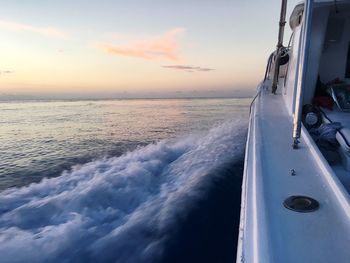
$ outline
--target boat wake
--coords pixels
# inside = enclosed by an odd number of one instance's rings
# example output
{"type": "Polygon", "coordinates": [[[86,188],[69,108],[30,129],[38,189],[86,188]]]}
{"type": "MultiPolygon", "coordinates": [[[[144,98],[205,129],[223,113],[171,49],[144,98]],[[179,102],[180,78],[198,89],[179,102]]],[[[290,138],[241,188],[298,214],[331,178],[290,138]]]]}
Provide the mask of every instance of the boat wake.
{"type": "Polygon", "coordinates": [[[180,232],[180,223],[189,220],[191,212],[203,199],[208,196],[213,185],[223,177],[236,176],[232,170],[220,171],[242,159],[247,126],[245,121],[232,121],[212,129],[208,133],[174,141],[166,140],[143,147],[119,157],[102,159],[79,166],[74,167],[57,178],[45,179],[40,183],[17,189],[9,189],[0,193],[0,252],[2,262],[23,262],[29,259],[33,262],[54,262],[69,261],[94,262],[98,261],[125,262],[160,262],[168,252],[172,237],[180,232]]]}

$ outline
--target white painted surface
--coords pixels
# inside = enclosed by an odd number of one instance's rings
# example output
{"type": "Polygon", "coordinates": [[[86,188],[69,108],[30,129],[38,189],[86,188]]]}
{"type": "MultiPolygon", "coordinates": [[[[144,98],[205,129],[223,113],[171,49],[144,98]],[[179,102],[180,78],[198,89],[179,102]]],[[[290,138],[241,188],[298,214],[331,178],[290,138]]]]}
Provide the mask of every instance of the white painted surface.
{"type": "Polygon", "coordinates": [[[287,75],[286,74],[286,78],[285,93],[284,91],[285,96],[283,96],[285,100],[289,114],[291,115],[294,113],[294,109],[295,105],[294,100],[296,89],[296,83],[298,68],[298,57],[299,47],[301,32],[301,26],[299,26],[295,28],[293,35],[291,51],[290,58],[287,75]]]}

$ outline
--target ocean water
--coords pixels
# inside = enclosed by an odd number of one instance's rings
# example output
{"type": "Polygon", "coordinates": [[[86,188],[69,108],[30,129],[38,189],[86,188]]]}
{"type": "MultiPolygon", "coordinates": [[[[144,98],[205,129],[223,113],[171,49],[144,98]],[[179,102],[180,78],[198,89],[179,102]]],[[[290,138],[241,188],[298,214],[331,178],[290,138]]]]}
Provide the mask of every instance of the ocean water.
{"type": "Polygon", "coordinates": [[[0,105],[0,248],[2,262],[61,262],[234,262],[239,218],[241,178],[250,99],[174,99],[170,100],[123,100],[67,101],[5,102],[0,105]]]}

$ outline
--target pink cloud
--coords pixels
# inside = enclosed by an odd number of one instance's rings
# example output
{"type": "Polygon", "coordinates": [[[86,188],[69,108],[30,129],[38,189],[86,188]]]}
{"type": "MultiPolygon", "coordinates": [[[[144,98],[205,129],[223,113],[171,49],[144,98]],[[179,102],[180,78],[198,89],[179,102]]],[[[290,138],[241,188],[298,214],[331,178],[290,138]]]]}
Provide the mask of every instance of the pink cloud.
{"type": "Polygon", "coordinates": [[[161,60],[180,61],[181,57],[179,53],[179,48],[178,39],[179,35],[183,33],[186,30],[182,28],[176,28],[160,36],[155,37],[147,39],[132,41],[126,44],[118,45],[109,44],[105,43],[100,44],[96,47],[106,52],[113,55],[140,58],[152,60],[161,60]]]}
{"type": "Polygon", "coordinates": [[[167,65],[165,66],[161,66],[164,68],[178,70],[189,72],[204,72],[216,70],[212,68],[207,68],[196,66],[178,65],[167,65]]]}
{"type": "Polygon", "coordinates": [[[0,20],[0,29],[15,31],[25,31],[40,34],[49,37],[64,38],[68,35],[64,32],[52,27],[39,27],[26,24],[19,23],[10,21],[0,20]]]}

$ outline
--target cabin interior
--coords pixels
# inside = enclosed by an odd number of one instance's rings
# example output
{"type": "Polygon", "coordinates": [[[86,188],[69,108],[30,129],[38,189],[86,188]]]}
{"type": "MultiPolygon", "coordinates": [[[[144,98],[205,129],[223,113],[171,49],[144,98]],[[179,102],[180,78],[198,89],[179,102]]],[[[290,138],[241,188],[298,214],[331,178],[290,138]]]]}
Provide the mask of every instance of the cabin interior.
{"type": "MultiPolygon", "coordinates": [[[[321,152],[349,193],[350,191],[350,1],[315,2],[312,18],[310,42],[307,64],[307,72],[305,82],[303,98],[303,123],[318,146],[321,152]]],[[[299,4],[294,10],[290,19],[290,25],[293,31],[290,43],[288,65],[280,68],[280,83],[286,104],[292,116],[295,105],[295,74],[298,62],[297,58],[303,13],[303,4],[299,4]]]]}

